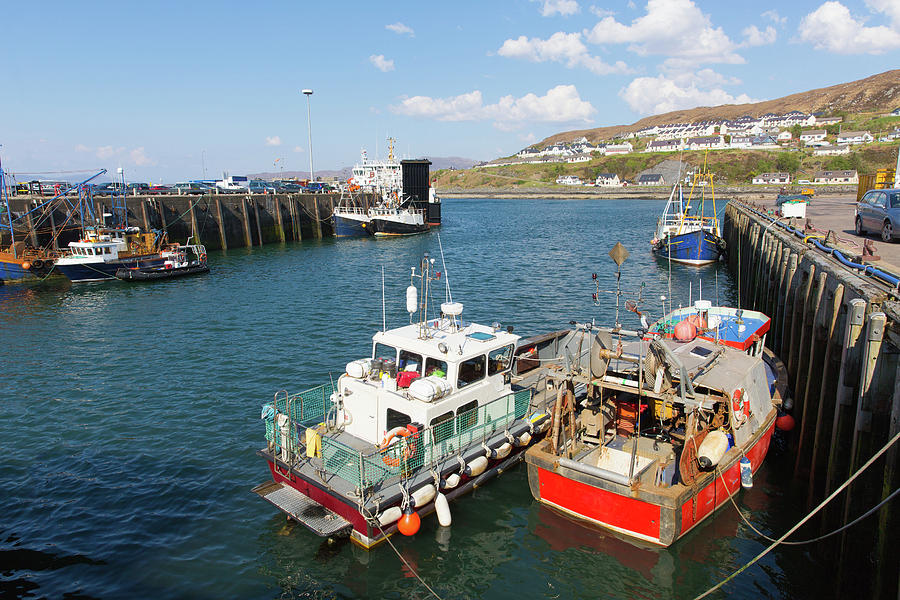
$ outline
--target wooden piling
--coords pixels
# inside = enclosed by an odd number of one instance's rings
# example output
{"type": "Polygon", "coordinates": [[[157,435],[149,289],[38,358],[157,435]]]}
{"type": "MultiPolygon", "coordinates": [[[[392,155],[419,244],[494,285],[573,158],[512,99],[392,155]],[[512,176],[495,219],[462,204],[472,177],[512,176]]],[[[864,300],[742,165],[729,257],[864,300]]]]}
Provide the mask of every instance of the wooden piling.
{"type": "Polygon", "coordinates": [[[148,210],[148,206],[149,200],[142,200],[141,205],[142,219],[144,230],[145,231],[149,232],[151,229],[148,210]]]}
{"type": "Polygon", "coordinates": [[[282,207],[280,200],[276,197],[274,197],[275,211],[277,230],[280,240],[283,244],[286,240],[283,222],[282,207]]]}
{"type": "Polygon", "coordinates": [[[799,403],[802,408],[795,463],[795,474],[799,475],[804,461],[810,434],[814,429],[814,425],[810,424],[811,415],[818,411],[818,406],[813,406],[812,398],[818,399],[818,384],[821,380],[815,371],[819,368],[817,352],[820,347],[821,329],[818,325],[821,312],[822,301],[827,281],[827,273],[819,272],[817,279],[817,283],[813,300],[805,310],[806,315],[803,339],[808,342],[808,350],[804,349],[805,344],[801,341],[801,352],[806,355],[806,373],[802,389],[798,387],[798,391],[795,395],[795,408],[799,403]]]}
{"type": "Polygon", "coordinates": [[[256,224],[256,228],[258,237],[258,245],[261,246],[263,245],[263,238],[261,230],[260,220],[259,213],[259,204],[258,200],[252,200],[253,204],[256,224]]]}
{"type": "Polygon", "coordinates": [[[314,230],[317,238],[321,240],[322,236],[321,217],[319,209],[319,204],[318,197],[314,195],[313,203],[314,201],[314,208],[313,212],[314,216],[314,230]]]}
{"type": "Polygon", "coordinates": [[[249,220],[249,216],[247,204],[247,196],[241,196],[241,203],[243,220],[243,224],[245,243],[245,247],[252,247],[252,237],[249,220]]]}
{"type": "Polygon", "coordinates": [[[215,200],[217,216],[221,250],[228,250],[227,238],[221,202],[220,198],[216,194],[215,200]]]}

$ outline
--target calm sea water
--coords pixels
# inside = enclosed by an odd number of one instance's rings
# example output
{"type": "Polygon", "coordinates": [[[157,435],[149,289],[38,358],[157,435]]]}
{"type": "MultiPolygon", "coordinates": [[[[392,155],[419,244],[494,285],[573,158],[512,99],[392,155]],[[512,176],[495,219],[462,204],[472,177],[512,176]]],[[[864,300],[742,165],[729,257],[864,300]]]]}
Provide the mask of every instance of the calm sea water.
{"type": "MultiPolygon", "coordinates": [[[[660,295],[670,295],[667,265],[652,258],[648,245],[662,201],[566,201],[446,200],[441,235],[447,267],[441,265],[437,233],[405,239],[325,240],[212,253],[210,276],[144,285],[109,283],[36,287],[0,287],[0,449],[0,597],[427,598],[429,594],[386,544],[368,553],[346,543],[329,544],[286,519],[249,490],[269,477],[266,465],[254,452],[265,444],[259,407],[281,389],[297,391],[326,381],[348,361],[368,354],[371,334],[382,325],[382,266],[384,270],[388,327],[407,323],[403,291],[423,252],[429,252],[450,281],[454,300],[464,302],[467,319],[512,325],[524,336],[564,327],[572,320],[613,321],[615,296],[601,292],[599,307],[592,302],[594,271],[605,291],[615,289],[615,266],[606,254],[618,240],[632,253],[622,268],[622,287],[653,318],[662,312],[660,295]]],[[[412,567],[444,598],[690,598],[722,579],[765,547],[729,506],[670,549],[647,549],[572,522],[531,500],[523,464],[452,505],[453,528],[441,531],[434,517],[426,518],[417,537],[392,539],[412,567]]],[[[828,593],[829,570],[800,549],[785,548],[774,552],[731,583],[719,597],[799,598],[828,593]]],[[[792,488],[787,457],[778,456],[777,444],[751,490],[739,493],[738,503],[765,533],[780,534],[802,515],[792,488]]],[[[724,266],[694,269],[672,266],[672,297],[686,305],[689,293],[733,303],[734,283],[724,266]]],[[[635,315],[622,313],[623,324],[636,326],[635,315]]]]}

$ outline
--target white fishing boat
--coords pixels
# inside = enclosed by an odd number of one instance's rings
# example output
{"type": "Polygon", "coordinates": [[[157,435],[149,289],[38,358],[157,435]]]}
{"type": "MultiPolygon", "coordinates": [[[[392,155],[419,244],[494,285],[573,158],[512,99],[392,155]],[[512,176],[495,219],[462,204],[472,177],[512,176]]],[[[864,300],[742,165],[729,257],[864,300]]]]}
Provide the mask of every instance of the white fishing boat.
{"type": "Polygon", "coordinates": [[[449,526],[452,520],[448,502],[521,461],[523,450],[549,428],[549,416],[532,408],[532,391],[513,387],[510,383],[514,352],[519,339],[510,329],[464,322],[460,317],[464,307],[448,296],[437,312],[430,299],[430,282],[440,277],[426,254],[417,271],[414,266],[406,296],[410,325],[376,332],[366,358],[351,360],[337,380],[298,394],[276,393],[274,401],[262,407],[268,445],[257,453],[266,460],[272,479],[253,491],[321,536],[349,535],[352,541],[367,549],[399,530],[403,535],[415,535],[422,517],[436,511],[440,526],[449,526]]]}

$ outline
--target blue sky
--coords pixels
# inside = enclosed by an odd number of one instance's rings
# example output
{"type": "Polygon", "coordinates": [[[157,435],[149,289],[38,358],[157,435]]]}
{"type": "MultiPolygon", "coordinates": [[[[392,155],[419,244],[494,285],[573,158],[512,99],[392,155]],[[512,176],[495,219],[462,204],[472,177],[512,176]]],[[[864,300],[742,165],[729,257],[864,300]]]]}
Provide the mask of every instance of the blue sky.
{"type": "Polygon", "coordinates": [[[483,160],[511,154],[534,141],[560,131],[633,122],[647,115],[696,106],[762,100],[866,77],[900,66],[900,0],[858,0],[742,3],[681,0],[590,2],[582,0],[518,0],[503,2],[120,2],[16,2],[6,7],[0,53],[5,69],[0,150],[5,168],[17,174],[124,167],[129,180],[163,182],[233,173],[308,169],[307,117],[302,88],[313,88],[311,102],[314,167],[318,170],[349,166],[358,160],[361,147],[384,157],[387,136],[395,137],[400,155],[460,156],[483,160]]]}

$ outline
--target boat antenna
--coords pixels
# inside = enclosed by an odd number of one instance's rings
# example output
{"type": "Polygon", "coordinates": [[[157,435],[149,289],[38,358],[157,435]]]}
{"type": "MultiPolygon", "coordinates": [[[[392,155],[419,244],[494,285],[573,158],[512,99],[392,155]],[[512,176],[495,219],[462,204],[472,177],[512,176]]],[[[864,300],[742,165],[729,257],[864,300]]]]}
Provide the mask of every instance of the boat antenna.
{"type": "Polygon", "coordinates": [[[382,280],[382,302],[383,324],[383,332],[386,331],[386,320],[385,297],[385,285],[384,268],[383,264],[381,268],[382,280]]]}
{"type": "Polygon", "coordinates": [[[448,302],[452,302],[452,296],[446,264],[444,256],[444,253],[440,236],[439,234],[437,235],[441,256],[442,264],[442,268],[444,272],[444,276],[446,289],[446,298],[448,302]]]}

